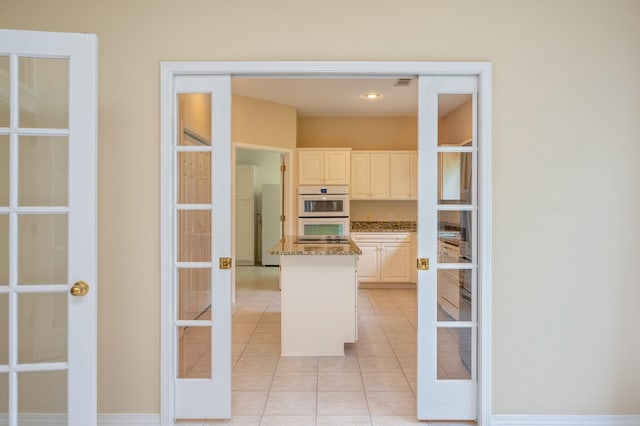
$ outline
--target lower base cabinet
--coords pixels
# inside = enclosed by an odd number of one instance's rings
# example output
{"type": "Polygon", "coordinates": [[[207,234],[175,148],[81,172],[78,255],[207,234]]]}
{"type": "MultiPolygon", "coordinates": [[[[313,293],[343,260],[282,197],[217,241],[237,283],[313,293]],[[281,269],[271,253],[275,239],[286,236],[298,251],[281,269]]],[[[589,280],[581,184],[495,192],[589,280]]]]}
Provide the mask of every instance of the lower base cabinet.
{"type": "Polygon", "coordinates": [[[379,233],[352,233],[350,237],[363,251],[358,260],[358,282],[395,283],[412,283],[416,281],[411,267],[414,256],[414,247],[412,233],[383,232],[379,233]]]}

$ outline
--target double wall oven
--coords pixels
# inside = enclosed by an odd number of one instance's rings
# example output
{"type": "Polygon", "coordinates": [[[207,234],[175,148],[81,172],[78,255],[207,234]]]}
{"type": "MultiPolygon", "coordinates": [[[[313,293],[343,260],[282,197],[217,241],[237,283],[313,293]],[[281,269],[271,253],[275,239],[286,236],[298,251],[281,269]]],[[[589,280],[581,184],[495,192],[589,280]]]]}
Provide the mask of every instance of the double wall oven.
{"type": "Polygon", "coordinates": [[[302,236],[316,235],[331,236],[349,235],[350,224],[349,219],[349,187],[345,185],[337,185],[333,186],[300,186],[298,189],[298,234],[302,236]]]}

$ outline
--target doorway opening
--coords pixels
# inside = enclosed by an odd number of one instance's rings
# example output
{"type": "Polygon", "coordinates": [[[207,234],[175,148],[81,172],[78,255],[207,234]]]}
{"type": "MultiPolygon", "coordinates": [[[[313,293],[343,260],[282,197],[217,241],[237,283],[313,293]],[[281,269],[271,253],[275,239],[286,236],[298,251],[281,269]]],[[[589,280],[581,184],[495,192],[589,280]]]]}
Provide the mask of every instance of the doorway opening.
{"type": "MultiPolygon", "coordinates": [[[[366,72],[362,71],[372,66],[374,70],[377,69],[380,75],[389,74],[387,65],[377,64],[337,64],[333,63],[329,68],[333,69],[335,74],[337,69],[344,75],[364,75],[375,74],[375,72],[368,71],[366,72]]],[[[452,74],[461,73],[474,75],[484,77],[480,78],[482,89],[487,96],[485,99],[488,99],[488,78],[490,70],[491,69],[484,64],[475,64],[471,67],[461,65],[456,68],[455,64],[450,64],[452,69],[455,69],[455,72],[447,71],[447,73],[452,74]]],[[[442,69],[431,64],[423,64],[407,63],[405,64],[396,64],[397,68],[396,69],[404,70],[407,74],[412,74],[412,72],[407,72],[408,69],[415,72],[418,74],[426,75],[433,74],[437,75],[443,73],[442,69]]],[[[484,100],[482,109],[478,116],[478,120],[483,122],[484,127],[481,136],[479,137],[484,143],[488,143],[489,128],[487,120],[488,114],[488,103],[484,100]]],[[[489,263],[485,263],[490,257],[488,251],[484,251],[485,248],[490,247],[487,240],[483,244],[483,262],[481,270],[483,274],[483,283],[486,283],[485,290],[488,294],[490,282],[487,276],[489,263]]],[[[193,66],[198,67],[202,67],[205,69],[199,70],[191,70],[186,74],[195,74],[206,75],[209,71],[213,74],[220,74],[220,64],[213,64],[209,67],[201,64],[193,66]],[[208,71],[206,70],[212,68],[208,71]]],[[[272,64],[267,68],[269,69],[268,73],[276,75],[287,75],[292,73],[292,68],[286,65],[280,64],[272,64]]],[[[487,403],[490,394],[484,388],[480,393],[480,405],[485,408],[481,410],[480,415],[485,415],[486,411],[487,403]]],[[[487,375],[489,365],[486,361],[485,357],[477,363],[482,366],[478,368],[482,371],[481,377],[488,382],[489,375],[487,375]]],[[[173,77],[178,75],[185,70],[179,67],[175,67],[173,71],[170,70],[172,64],[162,64],[166,71],[170,72],[164,76],[168,76],[173,77]]],[[[482,295],[475,297],[482,298],[482,311],[487,316],[483,317],[483,321],[488,322],[487,318],[489,314],[485,308],[487,307],[490,300],[487,296],[482,295]]],[[[296,64],[300,69],[313,75],[317,75],[317,69],[313,66],[302,64],[296,64]]],[[[233,64],[226,64],[230,67],[228,73],[232,74],[236,73],[246,75],[248,70],[241,66],[242,71],[235,70],[235,69],[233,64]]],[[[484,355],[488,353],[487,339],[488,333],[483,330],[482,346],[484,355]]],[[[464,147],[456,148],[447,147],[445,148],[438,148],[439,152],[455,151],[466,152],[464,147]]],[[[430,256],[435,256],[435,252],[430,254],[431,246],[425,251],[424,245],[418,244],[418,255],[422,250],[423,256],[426,252],[430,256]]],[[[469,269],[471,268],[461,267],[458,262],[440,269],[469,269]]],[[[483,195],[482,203],[483,207],[489,207],[491,203],[486,203],[488,190],[483,195]]],[[[256,74],[263,74],[265,68],[256,65],[256,74]]],[[[486,219],[483,223],[484,228],[483,232],[487,232],[489,223],[486,219]]],[[[482,162],[485,167],[488,162],[487,157],[483,157],[482,162]]],[[[457,209],[453,207],[441,209],[444,211],[452,211],[457,209]]],[[[459,326],[454,326],[451,328],[463,328],[467,327],[467,324],[462,324],[459,326]]],[[[461,210],[473,210],[474,207],[467,208],[466,206],[461,210]]],[[[488,145],[482,155],[489,152],[488,145]]],[[[485,186],[489,179],[483,179],[483,183],[485,186]]],[[[484,218],[489,216],[487,211],[483,217],[484,218]]],[[[478,98],[474,96],[474,102],[476,102],[478,98]]],[[[420,164],[423,164],[423,160],[421,156],[420,164]]],[[[486,167],[483,170],[485,174],[487,169],[486,167]]],[[[434,111],[438,108],[435,105],[434,111]]],[[[416,326],[419,322],[419,317],[416,324],[416,326]]],[[[327,72],[328,76],[332,72],[327,72]]],[[[435,265],[438,266],[438,260],[435,265]]],[[[461,160],[458,164],[462,164],[461,160]]],[[[360,380],[364,382],[364,378],[360,380]]]]}

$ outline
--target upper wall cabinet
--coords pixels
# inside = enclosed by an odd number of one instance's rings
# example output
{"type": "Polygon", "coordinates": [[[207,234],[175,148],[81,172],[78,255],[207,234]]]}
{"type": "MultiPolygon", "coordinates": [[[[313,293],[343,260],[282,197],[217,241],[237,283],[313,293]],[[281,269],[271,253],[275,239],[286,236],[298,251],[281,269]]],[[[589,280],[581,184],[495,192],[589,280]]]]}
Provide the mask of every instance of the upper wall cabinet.
{"type": "Polygon", "coordinates": [[[376,199],[389,199],[390,176],[389,163],[389,153],[366,152],[358,151],[351,154],[351,175],[350,198],[355,200],[376,199]]]}
{"type": "Polygon", "coordinates": [[[351,149],[297,149],[298,181],[298,185],[349,185],[350,175],[350,167],[351,161],[350,157],[351,149]]]}
{"type": "Polygon", "coordinates": [[[353,151],[351,157],[351,185],[350,192],[352,200],[415,200],[417,193],[417,153],[413,151],[353,151]]]}
{"type": "Polygon", "coordinates": [[[417,152],[395,152],[390,154],[390,198],[397,200],[415,200],[417,197],[417,152]]]}

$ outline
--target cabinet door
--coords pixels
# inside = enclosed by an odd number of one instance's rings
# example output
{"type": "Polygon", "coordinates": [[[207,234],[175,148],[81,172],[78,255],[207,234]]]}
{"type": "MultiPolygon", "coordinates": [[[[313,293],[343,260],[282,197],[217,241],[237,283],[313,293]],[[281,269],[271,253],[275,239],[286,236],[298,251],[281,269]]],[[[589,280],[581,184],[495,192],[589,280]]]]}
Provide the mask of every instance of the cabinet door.
{"type": "Polygon", "coordinates": [[[379,276],[378,271],[380,247],[378,243],[365,243],[357,242],[358,247],[360,247],[362,253],[358,258],[358,264],[357,268],[358,272],[358,281],[362,282],[375,281],[379,281],[379,276]]]}
{"type": "Polygon", "coordinates": [[[369,186],[370,166],[370,155],[365,153],[353,153],[351,157],[351,172],[350,195],[350,199],[368,199],[370,194],[369,186]]]}
{"type": "Polygon", "coordinates": [[[323,152],[321,151],[297,151],[298,165],[298,184],[303,185],[314,185],[323,184],[324,161],[323,152]]]}
{"type": "Polygon", "coordinates": [[[390,282],[411,282],[411,243],[383,243],[381,246],[381,262],[380,275],[381,281],[390,282]]]}
{"type": "Polygon", "coordinates": [[[415,180],[417,180],[415,176],[412,177],[411,169],[412,159],[412,153],[392,153],[390,156],[390,199],[415,199],[415,180]],[[413,188],[413,195],[412,192],[412,186],[413,188]]]}
{"type": "Polygon", "coordinates": [[[350,177],[350,151],[324,151],[324,184],[329,185],[349,185],[350,177]]]}
{"type": "Polygon", "coordinates": [[[369,191],[372,199],[389,199],[389,154],[383,153],[385,154],[371,154],[370,157],[369,191]]]}

